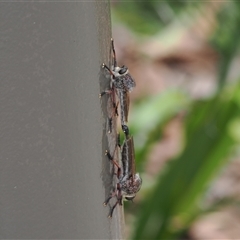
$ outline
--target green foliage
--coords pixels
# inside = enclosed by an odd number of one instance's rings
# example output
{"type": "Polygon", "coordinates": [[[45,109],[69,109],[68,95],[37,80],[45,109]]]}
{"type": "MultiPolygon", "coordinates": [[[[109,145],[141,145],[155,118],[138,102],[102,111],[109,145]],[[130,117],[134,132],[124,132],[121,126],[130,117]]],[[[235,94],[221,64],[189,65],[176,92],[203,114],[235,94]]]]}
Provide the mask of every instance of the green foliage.
{"type": "Polygon", "coordinates": [[[112,13],[115,18],[121,21],[132,30],[137,33],[141,34],[150,35],[158,33],[165,25],[170,23],[175,20],[175,16],[180,14],[188,9],[195,8],[199,6],[199,2],[185,1],[166,1],[168,0],[157,1],[149,0],[151,1],[128,0],[130,1],[121,1],[113,3],[112,13]]]}
{"type": "Polygon", "coordinates": [[[134,123],[130,127],[132,135],[134,135],[136,152],[136,158],[138,162],[138,171],[142,171],[147,155],[153,144],[157,142],[160,139],[162,131],[166,123],[180,112],[184,111],[188,109],[190,104],[190,99],[187,95],[180,91],[176,89],[172,89],[167,91],[166,91],[159,95],[146,98],[137,105],[133,109],[131,114],[130,123],[134,123]]]}
{"type": "Polygon", "coordinates": [[[236,143],[236,138],[231,130],[233,124],[239,123],[240,111],[240,104],[239,100],[240,92],[240,83],[227,91],[226,90],[212,99],[195,103],[190,111],[185,123],[186,131],[186,147],[179,157],[169,162],[163,174],[159,179],[157,184],[152,193],[144,203],[141,209],[144,209],[139,217],[134,239],[174,239],[186,229],[199,210],[197,204],[198,199],[201,197],[212,178],[226,161],[236,143]],[[223,98],[222,95],[228,94],[228,97],[223,98]]]}
{"type": "MultiPolygon", "coordinates": [[[[215,33],[210,41],[220,55],[218,78],[219,88],[215,95],[210,99],[196,101],[191,99],[179,90],[170,90],[160,95],[143,100],[133,109],[130,129],[134,136],[136,149],[136,158],[142,172],[150,148],[160,139],[165,125],[180,112],[186,112],[186,117],[184,124],[185,142],[181,154],[168,162],[164,170],[158,178],[155,186],[150,190],[144,201],[140,203],[133,239],[178,239],[187,231],[194,220],[209,209],[200,208],[200,204],[213,178],[227,162],[230,156],[234,153],[234,149],[240,140],[240,79],[233,84],[225,84],[232,61],[238,50],[240,37],[240,3],[236,1],[230,1],[223,4],[218,16],[218,25],[215,33]]],[[[126,22],[131,23],[134,29],[148,34],[154,33],[164,26],[162,18],[153,13],[160,2],[149,1],[149,3],[129,2],[115,14],[124,17],[126,22]],[[141,12],[146,8],[146,14],[141,12]],[[144,29],[137,28],[141,25],[144,29]]],[[[177,1],[161,1],[162,4],[166,4],[177,16],[193,6],[187,1],[181,4],[177,1]]],[[[208,208],[213,209],[214,205],[208,208]]],[[[233,201],[229,200],[225,204],[233,201]]]]}
{"type": "Polygon", "coordinates": [[[140,33],[151,34],[155,33],[157,28],[159,27],[159,21],[161,25],[161,19],[160,21],[159,17],[156,12],[152,3],[147,4],[143,1],[144,2],[128,1],[124,1],[116,4],[115,8],[113,8],[113,13],[116,18],[121,20],[127,25],[135,31],[140,33]],[[147,18],[150,21],[146,21],[147,18]],[[153,24],[148,24],[151,22],[153,24]]]}
{"type": "Polygon", "coordinates": [[[240,33],[239,29],[240,23],[240,5],[239,1],[233,2],[229,1],[220,11],[218,15],[218,25],[214,35],[212,37],[212,43],[218,52],[220,56],[219,69],[218,73],[219,85],[220,88],[224,86],[230,66],[232,59],[236,53],[239,47],[240,39],[240,33]]]}

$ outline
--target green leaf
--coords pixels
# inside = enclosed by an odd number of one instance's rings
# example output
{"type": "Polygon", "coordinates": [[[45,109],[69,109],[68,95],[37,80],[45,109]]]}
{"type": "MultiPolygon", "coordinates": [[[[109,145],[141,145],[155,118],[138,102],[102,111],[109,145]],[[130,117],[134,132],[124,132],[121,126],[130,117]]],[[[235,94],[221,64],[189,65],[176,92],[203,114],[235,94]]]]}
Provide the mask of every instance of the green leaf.
{"type": "Polygon", "coordinates": [[[189,109],[190,103],[190,99],[188,95],[177,89],[173,89],[157,95],[147,98],[134,107],[130,116],[129,125],[131,132],[134,136],[135,141],[136,157],[140,171],[142,170],[147,154],[152,146],[152,144],[156,142],[160,139],[162,130],[166,123],[175,116],[181,112],[185,111],[189,109]]]}
{"type": "Polygon", "coordinates": [[[240,93],[240,84],[231,88],[231,98],[222,98],[220,94],[210,100],[201,101],[194,105],[186,121],[186,147],[179,157],[169,162],[166,169],[160,177],[156,186],[148,198],[141,206],[142,211],[138,219],[134,239],[176,239],[189,225],[194,215],[200,210],[197,204],[211,180],[222,166],[226,163],[227,157],[231,154],[236,142],[231,130],[232,119],[238,119],[240,111],[238,97],[240,93]]]}

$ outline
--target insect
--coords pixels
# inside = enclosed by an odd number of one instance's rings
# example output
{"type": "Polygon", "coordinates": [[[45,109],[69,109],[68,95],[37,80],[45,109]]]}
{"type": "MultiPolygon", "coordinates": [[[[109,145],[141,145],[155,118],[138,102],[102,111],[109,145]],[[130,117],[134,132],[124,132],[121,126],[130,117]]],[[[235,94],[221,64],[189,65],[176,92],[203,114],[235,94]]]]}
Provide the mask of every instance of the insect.
{"type": "MultiPolygon", "coordinates": [[[[110,212],[108,217],[111,218],[114,210],[117,205],[122,205],[122,201],[124,197],[127,200],[132,200],[135,198],[136,194],[140,189],[142,184],[142,180],[139,174],[140,173],[136,173],[135,161],[134,146],[133,137],[128,136],[124,141],[122,146],[121,147],[121,165],[119,165],[117,161],[113,159],[113,157],[108,153],[110,152],[106,151],[106,154],[108,157],[117,168],[117,175],[118,181],[114,190],[111,194],[105,201],[104,203],[103,203],[105,207],[114,196],[117,200],[115,204],[110,208],[110,212]]],[[[119,147],[120,143],[118,143],[119,147]]]]}
{"type": "Polygon", "coordinates": [[[122,67],[117,66],[116,53],[115,54],[114,42],[112,38],[111,37],[110,59],[112,59],[111,63],[110,61],[111,66],[110,67],[106,66],[103,62],[102,67],[103,69],[107,70],[111,77],[110,85],[110,89],[107,89],[100,94],[99,96],[101,97],[105,94],[112,94],[113,103],[113,107],[115,114],[113,115],[118,115],[117,110],[116,98],[115,96],[117,95],[119,101],[121,114],[121,123],[123,132],[128,135],[129,131],[127,125],[128,120],[129,104],[129,94],[137,84],[135,82],[129,73],[128,69],[127,67],[123,65],[122,67]],[[113,65],[112,63],[113,60],[113,65]]]}

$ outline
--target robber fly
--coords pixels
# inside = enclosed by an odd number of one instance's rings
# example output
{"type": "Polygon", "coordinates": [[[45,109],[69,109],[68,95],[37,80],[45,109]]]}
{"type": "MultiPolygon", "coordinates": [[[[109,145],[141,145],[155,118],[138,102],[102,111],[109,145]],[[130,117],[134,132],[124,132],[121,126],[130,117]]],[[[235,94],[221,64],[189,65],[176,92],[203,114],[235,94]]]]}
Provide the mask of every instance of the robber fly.
{"type": "Polygon", "coordinates": [[[142,184],[142,180],[139,174],[140,173],[136,173],[135,161],[134,146],[133,137],[127,137],[124,141],[123,145],[121,147],[121,165],[118,164],[109,153],[110,152],[106,151],[106,154],[108,157],[117,168],[117,175],[118,181],[114,190],[110,196],[105,200],[104,205],[105,206],[108,204],[111,198],[116,197],[117,200],[115,204],[110,208],[110,212],[108,217],[111,218],[114,210],[117,205],[122,205],[122,201],[124,197],[127,200],[132,200],[135,198],[136,194],[140,189],[142,184]]]}
{"type": "Polygon", "coordinates": [[[110,59],[113,59],[113,65],[112,62],[110,67],[106,66],[103,62],[102,67],[102,68],[107,70],[111,76],[110,89],[108,89],[104,91],[100,94],[100,97],[104,95],[105,94],[112,94],[113,98],[113,103],[116,115],[117,115],[117,106],[116,102],[115,95],[117,95],[119,100],[121,112],[121,121],[122,129],[126,135],[129,131],[127,126],[129,107],[129,94],[136,85],[135,81],[133,79],[129,73],[128,69],[127,67],[123,65],[122,67],[117,66],[116,53],[115,54],[114,42],[112,38],[111,39],[110,59]]]}

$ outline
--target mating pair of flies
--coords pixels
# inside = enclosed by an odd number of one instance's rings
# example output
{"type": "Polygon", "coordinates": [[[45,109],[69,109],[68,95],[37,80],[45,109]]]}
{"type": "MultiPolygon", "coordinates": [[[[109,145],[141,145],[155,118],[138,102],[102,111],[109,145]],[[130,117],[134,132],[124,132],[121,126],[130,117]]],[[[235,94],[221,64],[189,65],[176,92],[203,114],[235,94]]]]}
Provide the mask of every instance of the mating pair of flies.
{"type": "MultiPolygon", "coordinates": [[[[116,56],[113,39],[111,39],[110,57],[111,61],[109,67],[102,63],[102,68],[106,70],[110,75],[110,88],[103,91],[100,95],[101,98],[104,94],[108,94],[112,97],[113,107],[113,117],[118,115],[118,105],[120,105],[121,126],[124,133],[124,140],[122,145],[120,146],[120,139],[118,134],[118,143],[116,147],[120,147],[121,153],[120,155],[121,157],[120,162],[114,159],[114,153],[112,157],[106,149],[106,154],[109,159],[117,169],[117,173],[116,173],[118,181],[114,189],[104,203],[105,207],[113,197],[116,197],[116,201],[114,205],[110,207],[110,212],[108,217],[111,218],[114,210],[117,205],[122,205],[123,197],[127,200],[133,200],[140,189],[142,184],[142,180],[139,175],[136,171],[135,162],[135,154],[133,138],[129,133],[129,129],[127,125],[129,108],[129,94],[136,84],[129,72],[127,67],[123,65],[122,67],[117,66],[116,56]]],[[[112,122],[112,118],[110,118],[110,123],[112,122]]],[[[111,123],[110,126],[111,129],[111,123]]]]}

